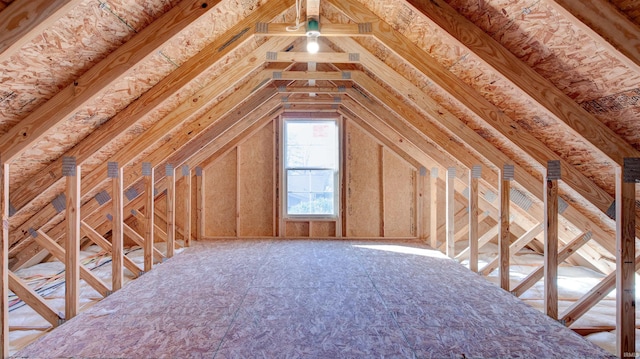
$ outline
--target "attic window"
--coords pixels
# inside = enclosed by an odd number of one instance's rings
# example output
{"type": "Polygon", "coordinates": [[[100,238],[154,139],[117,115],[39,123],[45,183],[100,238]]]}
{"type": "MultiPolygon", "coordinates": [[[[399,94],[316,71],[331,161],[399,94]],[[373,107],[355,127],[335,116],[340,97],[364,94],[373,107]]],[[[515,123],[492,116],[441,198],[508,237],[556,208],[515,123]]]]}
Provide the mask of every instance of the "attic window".
{"type": "Polygon", "coordinates": [[[291,217],[300,216],[320,216],[335,217],[337,213],[337,193],[339,158],[338,124],[336,120],[286,120],[284,124],[284,177],[286,189],[286,214],[291,217]]]}

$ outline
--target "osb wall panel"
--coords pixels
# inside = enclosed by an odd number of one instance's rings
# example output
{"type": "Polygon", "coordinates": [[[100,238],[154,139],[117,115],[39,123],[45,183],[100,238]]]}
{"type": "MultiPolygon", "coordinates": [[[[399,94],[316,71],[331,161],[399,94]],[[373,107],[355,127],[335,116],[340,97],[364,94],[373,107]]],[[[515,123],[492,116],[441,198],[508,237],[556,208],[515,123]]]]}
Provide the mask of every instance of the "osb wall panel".
{"type": "Polygon", "coordinates": [[[310,225],[308,221],[285,221],[285,237],[309,237],[310,231],[310,225]]]}
{"type": "Polygon", "coordinates": [[[416,170],[402,159],[385,148],[383,155],[384,217],[384,235],[388,237],[408,237],[415,236],[416,194],[415,192],[416,170]]]}
{"type": "Polygon", "coordinates": [[[258,132],[239,146],[239,222],[239,236],[274,236],[274,176],[274,130],[273,121],[265,126],[258,132]]]}
{"type": "Polygon", "coordinates": [[[310,227],[309,231],[311,237],[336,237],[336,221],[310,221],[310,227]]]}
{"type": "Polygon", "coordinates": [[[236,219],[237,205],[236,201],[237,189],[237,152],[234,148],[231,152],[220,158],[210,166],[204,169],[205,175],[205,235],[213,237],[220,236],[236,236],[236,219]]]}
{"type": "Polygon", "coordinates": [[[381,195],[380,186],[382,185],[380,180],[381,176],[379,162],[380,145],[368,135],[354,126],[349,126],[349,122],[345,122],[345,144],[347,153],[345,167],[347,174],[346,193],[346,224],[346,236],[363,237],[377,237],[381,235],[381,195]]]}

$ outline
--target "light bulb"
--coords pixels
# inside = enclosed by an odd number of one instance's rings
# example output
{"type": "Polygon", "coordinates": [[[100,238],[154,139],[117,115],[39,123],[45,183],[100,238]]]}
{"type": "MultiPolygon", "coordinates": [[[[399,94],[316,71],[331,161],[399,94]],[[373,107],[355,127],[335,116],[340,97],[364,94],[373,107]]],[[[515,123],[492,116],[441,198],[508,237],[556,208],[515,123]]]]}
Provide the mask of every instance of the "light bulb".
{"type": "Polygon", "coordinates": [[[308,37],[307,40],[307,50],[308,52],[313,54],[318,53],[319,49],[319,45],[317,41],[317,37],[308,37]]]}

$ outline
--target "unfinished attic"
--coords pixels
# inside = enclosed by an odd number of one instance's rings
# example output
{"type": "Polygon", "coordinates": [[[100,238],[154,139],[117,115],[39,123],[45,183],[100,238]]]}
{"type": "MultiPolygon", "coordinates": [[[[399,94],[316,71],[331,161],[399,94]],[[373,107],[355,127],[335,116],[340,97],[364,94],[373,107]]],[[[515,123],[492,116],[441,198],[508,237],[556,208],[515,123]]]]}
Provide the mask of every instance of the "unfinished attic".
{"type": "Polygon", "coordinates": [[[636,246],[638,181],[640,169],[640,2],[632,0],[381,0],[0,0],[0,210],[2,214],[1,358],[114,357],[228,358],[245,357],[635,357],[636,349],[635,279],[640,259],[636,246]]]}

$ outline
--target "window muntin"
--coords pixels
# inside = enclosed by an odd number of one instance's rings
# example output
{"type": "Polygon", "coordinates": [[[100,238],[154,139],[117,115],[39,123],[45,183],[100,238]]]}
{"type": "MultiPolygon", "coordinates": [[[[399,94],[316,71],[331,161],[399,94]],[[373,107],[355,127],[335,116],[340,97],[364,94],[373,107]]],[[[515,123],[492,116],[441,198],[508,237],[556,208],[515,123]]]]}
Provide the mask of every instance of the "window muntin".
{"type": "Polygon", "coordinates": [[[336,120],[286,120],[284,124],[284,165],[286,189],[286,216],[326,216],[335,217],[337,213],[337,191],[339,159],[338,125],[336,120]]]}

